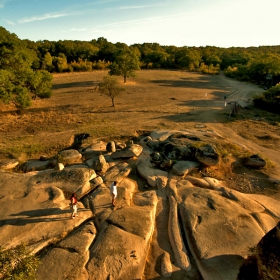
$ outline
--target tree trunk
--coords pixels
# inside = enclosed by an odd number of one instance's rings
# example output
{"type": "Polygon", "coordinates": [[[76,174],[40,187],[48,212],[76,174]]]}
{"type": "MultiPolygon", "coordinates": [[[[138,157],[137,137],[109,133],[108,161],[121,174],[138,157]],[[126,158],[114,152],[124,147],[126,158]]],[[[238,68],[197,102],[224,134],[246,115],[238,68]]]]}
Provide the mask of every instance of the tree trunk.
{"type": "Polygon", "coordinates": [[[112,107],[115,107],[114,100],[113,96],[111,99],[112,101],[112,107]]]}
{"type": "Polygon", "coordinates": [[[125,74],[124,77],[124,83],[126,83],[127,76],[125,74]]]}

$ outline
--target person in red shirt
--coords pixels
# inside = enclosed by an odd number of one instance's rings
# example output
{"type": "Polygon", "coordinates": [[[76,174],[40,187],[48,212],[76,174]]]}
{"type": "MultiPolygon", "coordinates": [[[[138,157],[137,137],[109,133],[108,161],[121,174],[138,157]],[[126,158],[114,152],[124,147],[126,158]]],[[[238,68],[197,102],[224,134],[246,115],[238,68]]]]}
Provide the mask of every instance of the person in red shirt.
{"type": "Polygon", "coordinates": [[[76,193],[72,193],[71,197],[70,198],[71,215],[71,218],[74,219],[76,215],[77,216],[78,216],[77,213],[77,202],[78,202],[76,193]]]}

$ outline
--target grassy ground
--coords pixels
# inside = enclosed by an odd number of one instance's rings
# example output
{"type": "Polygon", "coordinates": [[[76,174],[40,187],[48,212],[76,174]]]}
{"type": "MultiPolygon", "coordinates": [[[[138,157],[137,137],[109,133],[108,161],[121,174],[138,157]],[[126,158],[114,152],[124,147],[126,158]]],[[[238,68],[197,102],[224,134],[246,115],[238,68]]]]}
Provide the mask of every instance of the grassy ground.
{"type": "Polygon", "coordinates": [[[40,100],[34,100],[31,108],[27,109],[23,115],[17,115],[12,107],[2,106],[0,112],[0,161],[9,158],[17,158],[23,161],[29,158],[37,158],[41,155],[52,156],[59,150],[70,145],[71,137],[77,133],[89,133],[96,140],[102,139],[106,140],[134,136],[136,131],[148,131],[160,129],[175,129],[179,130],[188,129],[197,129],[196,125],[203,125],[206,129],[215,129],[229,137],[234,141],[241,141],[234,138],[234,133],[245,141],[250,141],[273,151],[279,151],[280,130],[279,126],[280,120],[278,116],[254,109],[244,110],[235,118],[229,118],[231,107],[224,104],[224,95],[228,96],[228,101],[234,100],[243,96],[249,98],[261,90],[257,86],[238,82],[226,78],[222,75],[212,76],[182,71],[160,70],[144,70],[138,72],[137,78],[129,78],[126,84],[123,84],[123,78],[119,76],[119,81],[126,90],[115,99],[116,107],[111,107],[111,99],[96,90],[97,85],[108,72],[102,71],[78,73],[53,74],[53,95],[50,99],[40,100]]]}

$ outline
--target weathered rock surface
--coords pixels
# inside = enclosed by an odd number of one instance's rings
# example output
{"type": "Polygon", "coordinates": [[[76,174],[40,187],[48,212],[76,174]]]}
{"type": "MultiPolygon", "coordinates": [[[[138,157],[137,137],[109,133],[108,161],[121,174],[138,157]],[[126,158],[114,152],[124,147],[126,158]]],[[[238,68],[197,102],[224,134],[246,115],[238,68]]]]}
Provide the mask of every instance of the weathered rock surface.
{"type": "Polygon", "coordinates": [[[77,150],[73,149],[70,149],[61,151],[57,154],[57,158],[58,162],[63,164],[66,165],[64,166],[82,162],[81,161],[82,157],[82,156],[77,150]]]}
{"type": "Polygon", "coordinates": [[[50,161],[32,160],[30,160],[26,162],[21,166],[22,171],[24,172],[39,171],[49,169],[53,167],[50,161]]]}
{"type": "Polygon", "coordinates": [[[109,165],[106,160],[104,156],[103,155],[99,155],[95,157],[87,160],[86,163],[89,167],[94,169],[96,172],[105,173],[109,167],[109,165]]]}
{"type": "Polygon", "coordinates": [[[10,159],[12,160],[7,160],[3,162],[0,163],[0,169],[5,170],[9,170],[14,168],[19,165],[19,161],[15,159],[10,159]]]}
{"type": "Polygon", "coordinates": [[[143,147],[137,144],[132,144],[118,151],[116,151],[110,156],[114,159],[123,158],[127,158],[138,157],[142,151],[143,149],[143,147]]]}
{"type": "MultiPolygon", "coordinates": [[[[264,235],[274,227],[280,219],[280,203],[273,198],[262,195],[242,193],[227,187],[226,183],[211,177],[203,177],[196,171],[201,168],[218,164],[219,160],[214,149],[200,144],[207,138],[216,139],[220,137],[211,131],[154,131],[149,136],[141,137],[138,144],[132,143],[100,142],[74,152],[69,158],[67,150],[57,157],[67,166],[61,170],[50,169],[30,172],[23,174],[0,171],[0,227],[1,245],[7,248],[17,245],[23,242],[35,252],[45,249],[44,253],[40,253],[41,264],[37,273],[37,279],[46,279],[46,275],[51,279],[117,279],[121,280],[142,279],[160,279],[166,277],[177,279],[235,280],[241,265],[249,253],[249,249],[257,245],[264,235]],[[70,219],[69,198],[72,192],[76,192],[79,198],[78,215],[75,219],[70,219]],[[109,187],[112,181],[118,181],[118,194],[116,200],[116,208],[111,206],[112,199],[109,187]],[[200,151],[200,158],[195,157],[197,150],[195,143],[199,143],[200,151]],[[158,155],[162,162],[153,161],[152,154],[158,155]],[[170,166],[162,163],[171,162],[170,166]]],[[[260,258],[261,265],[266,265],[260,258]]]]}
{"type": "MultiPolygon", "coordinates": [[[[265,208],[254,200],[248,198],[244,195],[226,188],[222,188],[219,190],[212,190],[186,186],[181,183],[177,191],[178,196],[182,199],[179,207],[188,244],[204,279],[236,279],[240,265],[248,253],[248,249],[254,246],[262,237],[265,233],[263,229],[254,217],[253,213],[264,214],[265,208]]],[[[272,218],[269,223],[268,227],[273,225],[272,218]]]]}
{"type": "Polygon", "coordinates": [[[55,184],[59,182],[47,183],[37,180],[36,173],[19,174],[13,173],[1,173],[0,190],[1,188],[0,228],[1,244],[8,248],[23,243],[31,245],[35,252],[59,239],[64,235],[70,232],[76,227],[92,216],[92,212],[84,208],[83,204],[79,203],[78,206],[80,214],[78,218],[74,220],[70,219],[69,198],[65,198],[63,191],[55,184]]]}
{"type": "Polygon", "coordinates": [[[172,167],[171,172],[175,174],[176,175],[180,176],[184,176],[191,172],[191,171],[196,170],[199,166],[200,165],[196,162],[188,161],[177,161],[172,167]]]}
{"type": "Polygon", "coordinates": [[[263,159],[258,155],[253,155],[244,159],[244,165],[252,168],[262,168],[266,165],[266,161],[263,159]]]}
{"type": "Polygon", "coordinates": [[[89,256],[88,250],[94,239],[96,235],[96,230],[94,225],[91,221],[80,228],[80,229],[64,239],[56,245],[43,256],[40,258],[41,263],[38,269],[37,274],[37,280],[43,279],[42,280],[46,279],[46,274],[48,279],[88,279],[88,274],[85,269],[89,256]]]}

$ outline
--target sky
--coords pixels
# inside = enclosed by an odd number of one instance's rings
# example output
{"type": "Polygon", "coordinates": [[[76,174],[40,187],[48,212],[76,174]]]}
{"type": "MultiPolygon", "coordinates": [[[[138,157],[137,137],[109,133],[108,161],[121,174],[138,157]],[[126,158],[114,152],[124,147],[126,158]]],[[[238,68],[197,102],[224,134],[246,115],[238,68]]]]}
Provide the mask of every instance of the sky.
{"type": "Polygon", "coordinates": [[[280,26],[280,0],[0,0],[0,25],[11,33],[15,33],[20,39],[28,39],[33,41],[46,40],[54,41],[63,40],[75,40],[88,41],[102,37],[113,43],[121,42],[130,45],[138,43],[157,43],[161,45],[186,46],[193,46],[240,47],[280,45],[280,37],[278,33],[280,26]]]}

